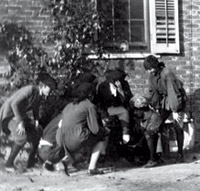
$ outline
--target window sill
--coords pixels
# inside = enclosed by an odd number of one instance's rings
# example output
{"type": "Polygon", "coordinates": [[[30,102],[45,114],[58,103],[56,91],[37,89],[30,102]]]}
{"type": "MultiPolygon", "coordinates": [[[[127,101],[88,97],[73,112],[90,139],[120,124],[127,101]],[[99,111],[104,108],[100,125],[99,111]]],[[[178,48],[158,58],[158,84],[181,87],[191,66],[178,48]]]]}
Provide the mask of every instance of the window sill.
{"type": "MultiPolygon", "coordinates": [[[[92,60],[96,60],[101,59],[101,60],[106,59],[104,60],[109,59],[107,60],[112,59],[143,59],[148,56],[152,54],[149,53],[105,53],[107,54],[102,54],[101,58],[99,55],[95,54],[90,54],[89,53],[88,58],[92,60]]],[[[155,55],[156,57],[160,57],[159,55],[155,55]]]]}

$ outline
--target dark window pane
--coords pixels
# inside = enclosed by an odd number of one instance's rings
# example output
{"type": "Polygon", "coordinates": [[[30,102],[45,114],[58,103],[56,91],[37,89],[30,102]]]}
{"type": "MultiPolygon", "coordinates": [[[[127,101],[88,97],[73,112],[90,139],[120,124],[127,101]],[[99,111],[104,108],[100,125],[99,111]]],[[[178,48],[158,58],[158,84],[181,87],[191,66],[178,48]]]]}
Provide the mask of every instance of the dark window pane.
{"type": "Polygon", "coordinates": [[[114,18],[117,19],[128,19],[129,17],[128,1],[129,0],[114,0],[114,18]]]}
{"type": "Polygon", "coordinates": [[[125,40],[129,41],[129,32],[128,21],[116,21],[115,24],[115,36],[117,41],[121,41],[125,40]]]}
{"type": "Polygon", "coordinates": [[[144,30],[144,22],[142,21],[132,21],[131,24],[131,42],[145,42],[144,35],[145,35],[144,30]]]}
{"type": "Polygon", "coordinates": [[[114,41],[113,40],[113,28],[112,21],[107,21],[104,26],[104,38],[105,38],[110,42],[114,41]]]}
{"type": "Polygon", "coordinates": [[[143,0],[130,0],[131,17],[131,19],[143,19],[144,15],[144,11],[143,8],[144,10],[143,4],[143,0]]]}
{"type": "Polygon", "coordinates": [[[112,19],[112,0],[98,0],[98,4],[97,7],[98,5],[98,9],[102,14],[103,12],[104,17],[108,19],[112,19]]]}

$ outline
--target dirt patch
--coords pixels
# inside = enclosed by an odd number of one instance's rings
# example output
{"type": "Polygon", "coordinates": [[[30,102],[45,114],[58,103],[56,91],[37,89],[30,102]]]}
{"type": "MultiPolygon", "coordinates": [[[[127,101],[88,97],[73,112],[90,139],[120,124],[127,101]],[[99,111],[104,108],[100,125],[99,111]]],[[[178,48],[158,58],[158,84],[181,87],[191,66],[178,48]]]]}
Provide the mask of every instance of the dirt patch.
{"type": "Polygon", "coordinates": [[[137,164],[128,162],[122,159],[112,163],[104,163],[99,167],[105,170],[105,175],[91,176],[87,176],[87,163],[82,163],[79,165],[80,171],[74,171],[71,167],[70,175],[69,177],[64,174],[62,166],[59,164],[60,171],[50,172],[42,168],[42,164],[36,167],[28,170],[21,168],[20,172],[20,165],[23,166],[23,161],[18,161],[18,171],[11,173],[6,172],[4,168],[5,161],[1,158],[0,163],[0,190],[3,191],[64,191],[68,190],[73,191],[118,191],[129,190],[162,191],[160,190],[169,191],[180,191],[184,190],[197,191],[200,187],[200,164],[198,160],[200,160],[200,153],[186,153],[185,158],[185,162],[180,164],[173,164],[174,158],[173,156],[165,163],[159,166],[152,168],[143,168],[137,164]]]}

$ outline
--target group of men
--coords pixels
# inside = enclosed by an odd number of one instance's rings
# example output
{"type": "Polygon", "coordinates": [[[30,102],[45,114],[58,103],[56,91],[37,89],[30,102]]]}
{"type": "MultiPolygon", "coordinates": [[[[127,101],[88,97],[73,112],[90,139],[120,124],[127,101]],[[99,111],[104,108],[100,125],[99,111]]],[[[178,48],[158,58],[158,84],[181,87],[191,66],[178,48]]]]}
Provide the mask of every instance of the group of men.
{"type": "Polygon", "coordinates": [[[105,118],[116,116],[118,119],[122,128],[122,138],[123,144],[129,143],[131,138],[130,133],[130,114],[132,109],[134,114],[142,123],[144,129],[144,134],[150,153],[149,160],[145,167],[152,167],[157,165],[159,159],[156,153],[156,149],[158,138],[158,133],[162,133],[165,120],[172,114],[177,134],[178,150],[178,160],[183,162],[183,124],[182,119],[186,101],[186,95],[181,81],[176,77],[172,71],[165,67],[164,63],[158,61],[156,57],[150,55],[145,59],[144,64],[145,70],[149,71],[149,88],[148,94],[138,96],[133,96],[128,83],[125,79],[127,74],[121,69],[109,70],[105,73],[105,80],[99,84],[96,77],[91,74],[84,78],[80,78],[73,88],[72,99],[57,116],[52,119],[46,127],[41,128],[39,121],[39,109],[41,97],[47,97],[57,86],[56,80],[46,73],[41,73],[38,77],[36,85],[29,85],[20,89],[5,101],[0,110],[0,127],[6,135],[11,136],[13,141],[13,145],[9,156],[5,165],[6,170],[13,171],[15,168],[14,162],[17,155],[27,141],[31,147],[27,164],[27,168],[33,167],[35,163],[35,157],[37,150],[40,160],[44,162],[44,167],[49,170],[53,170],[56,163],[62,162],[66,174],[69,175],[68,170],[68,165],[76,163],[75,154],[82,148],[86,146],[91,149],[91,155],[87,173],[90,175],[103,174],[104,172],[96,167],[100,155],[105,156],[108,143],[110,130],[106,126],[105,118]],[[28,111],[32,111],[32,117],[28,116],[28,111]]]}

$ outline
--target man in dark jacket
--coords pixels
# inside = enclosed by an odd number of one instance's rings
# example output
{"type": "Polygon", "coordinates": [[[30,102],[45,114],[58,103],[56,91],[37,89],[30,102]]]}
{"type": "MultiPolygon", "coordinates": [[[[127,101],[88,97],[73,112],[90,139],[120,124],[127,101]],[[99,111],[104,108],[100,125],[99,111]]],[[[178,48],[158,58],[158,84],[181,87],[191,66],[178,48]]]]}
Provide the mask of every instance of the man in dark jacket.
{"type": "Polygon", "coordinates": [[[22,88],[17,91],[10,97],[5,101],[0,110],[0,127],[7,136],[11,134],[11,138],[13,141],[13,145],[8,159],[6,163],[6,170],[13,171],[14,169],[14,161],[17,155],[21,149],[27,141],[30,143],[31,149],[28,160],[27,165],[28,169],[34,165],[35,155],[39,139],[39,127],[40,129],[39,120],[39,104],[42,97],[46,97],[49,95],[50,91],[56,88],[56,82],[51,76],[46,73],[41,73],[43,74],[38,75],[38,85],[28,85],[22,88]],[[33,114],[33,117],[30,117],[28,114],[31,110],[33,114]]]}
{"type": "Polygon", "coordinates": [[[126,74],[125,72],[119,69],[115,69],[117,70],[110,70],[105,73],[106,80],[99,85],[98,90],[97,96],[98,98],[98,103],[100,107],[101,108],[107,112],[109,116],[115,116],[119,119],[122,129],[122,138],[124,143],[128,143],[130,141],[129,120],[129,101],[132,96],[132,93],[129,86],[128,82],[125,80],[126,74]]]}
{"type": "MultiPolygon", "coordinates": [[[[170,68],[166,68],[164,63],[159,61],[155,56],[151,55],[146,57],[144,61],[144,67],[149,73],[149,79],[148,98],[152,107],[157,111],[158,111],[162,119],[162,125],[172,113],[174,123],[174,127],[177,135],[178,153],[176,162],[183,162],[183,143],[184,139],[183,126],[183,118],[186,105],[187,98],[186,93],[184,89],[183,84],[176,76],[170,68]]],[[[164,130],[163,128],[162,136],[164,144],[164,130]]]]}

